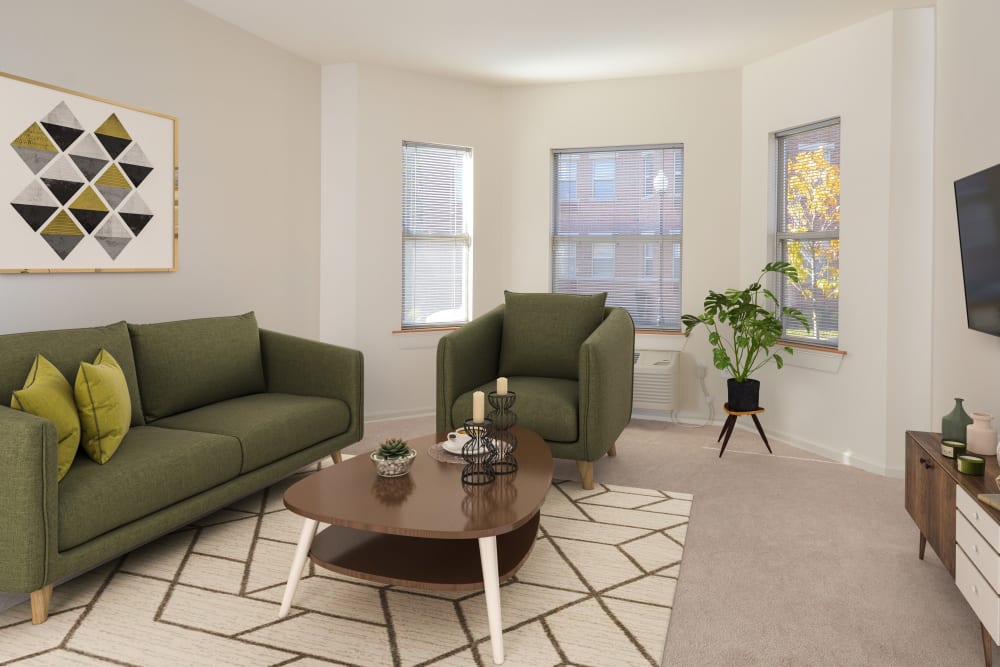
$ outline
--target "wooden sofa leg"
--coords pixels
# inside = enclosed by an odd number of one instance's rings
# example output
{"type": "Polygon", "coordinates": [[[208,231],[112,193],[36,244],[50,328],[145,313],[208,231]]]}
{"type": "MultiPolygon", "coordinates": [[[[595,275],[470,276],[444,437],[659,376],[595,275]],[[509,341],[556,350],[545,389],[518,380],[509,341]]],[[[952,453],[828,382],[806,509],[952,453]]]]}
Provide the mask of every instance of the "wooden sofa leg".
{"type": "Polygon", "coordinates": [[[45,622],[48,617],[53,585],[50,584],[30,594],[32,619],[32,624],[40,624],[45,622]]]}
{"type": "Polygon", "coordinates": [[[594,463],[589,461],[582,461],[578,460],[577,464],[580,476],[582,488],[585,490],[592,490],[594,487],[594,463]]]}
{"type": "Polygon", "coordinates": [[[617,454],[616,448],[616,444],[612,444],[607,453],[608,457],[615,457],[617,454]]]}
{"type": "Polygon", "coordinates": [[[339,450],[330,455],[334,464],[338,464],[342,463],[342,452],[339,450]]]}

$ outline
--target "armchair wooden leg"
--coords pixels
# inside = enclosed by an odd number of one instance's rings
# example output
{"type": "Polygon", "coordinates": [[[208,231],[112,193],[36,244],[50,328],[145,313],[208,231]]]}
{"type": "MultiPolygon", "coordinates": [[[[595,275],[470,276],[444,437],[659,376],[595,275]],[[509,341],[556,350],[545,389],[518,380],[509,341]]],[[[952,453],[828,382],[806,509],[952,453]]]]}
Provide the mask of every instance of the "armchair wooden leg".
{"type": "Polygon", "coordinates": [[[612,444],[607,453],[608,457],[615,457],[617,454],[616,448],[616,444],[612,444]]]}
{"type": "Polygon", "coordinates": [[[38,590],[31,592],[30,597],[31,602],[32,624],[38,624],[44,623],[48,617],[53,585],[50,584],[38,590]]]}
{"type": "Polygon", "coordinates": [[[342,463],[342,452],[339,450],[330,455],[334,464],[338,464],[342,463]]]}
{"type": "Polygon", "coordinates": [[[581,480],[582,489],[591,490],[594,488],[594,463],[587,461],[579,461],[578,459],[577,464],[581,480]]]}

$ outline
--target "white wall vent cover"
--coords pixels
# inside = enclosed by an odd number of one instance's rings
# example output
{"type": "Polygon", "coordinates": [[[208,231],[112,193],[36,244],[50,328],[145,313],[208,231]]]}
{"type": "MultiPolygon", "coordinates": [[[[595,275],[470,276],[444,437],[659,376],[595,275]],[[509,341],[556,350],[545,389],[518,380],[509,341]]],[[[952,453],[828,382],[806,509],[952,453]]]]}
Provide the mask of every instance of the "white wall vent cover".
{"type": "Polygon", "coordinates": [[[636,350],[634,356],[633,411],[667,413],[674,409],[677,396],[677,369],[679,361],[679,352],[662,350],[636,350]]]}

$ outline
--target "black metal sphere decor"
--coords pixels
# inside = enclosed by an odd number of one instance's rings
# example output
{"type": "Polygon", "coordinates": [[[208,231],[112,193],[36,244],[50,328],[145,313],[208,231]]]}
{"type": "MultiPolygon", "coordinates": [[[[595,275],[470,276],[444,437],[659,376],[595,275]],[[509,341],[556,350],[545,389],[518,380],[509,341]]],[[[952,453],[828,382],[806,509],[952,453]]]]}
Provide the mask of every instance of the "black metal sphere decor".
{"type": "Polygon", "coordinates": [[[494,435],[494,439],[496,454],[493,464],[493,470],[496,475],[504,475],[516,472],[518,468],[518,464],[514,454],[517,448],[518,441],[516,434],[510,431],[503,431],[497,430],[494,435]]]}
{"type": "Polygon", "coordinates": [[[496,450],[493,440],[493,434],[495,427],[492,421],[488,419],[478,424],[470,419],[464,422],[465,431],[469,438],[462,448],[462,456],[466,463],[462,471],[462,485],[479,485],[488,484],[496,479],[493,464],[496,458],[496,450]]]}
{"type": "Polygon", "coordinates": [[[494,473],[498,475],[510,474],[517,471],[518,465],[515,455],[518,442],[516,434],[508,430],[516,424],[517,416],[513,409],[516,398],[515,392],[508,391],[508,393],[502,395],[492,391],[487,395],[487,399],[493,409],[487,417],[497,426],[493,437],[496,451],[493,467],[494,473]]]}
{"type": "Polygon", "coordinates": [[[489,392],[487,399],[493,409],[487,416],[496,426],[500,430],[507,430],[515,425],[517,420],[517,416],[512,407],[516,401],[516,393],[508,391],[508,393],[501,395],[494,392],[489,392]]]}

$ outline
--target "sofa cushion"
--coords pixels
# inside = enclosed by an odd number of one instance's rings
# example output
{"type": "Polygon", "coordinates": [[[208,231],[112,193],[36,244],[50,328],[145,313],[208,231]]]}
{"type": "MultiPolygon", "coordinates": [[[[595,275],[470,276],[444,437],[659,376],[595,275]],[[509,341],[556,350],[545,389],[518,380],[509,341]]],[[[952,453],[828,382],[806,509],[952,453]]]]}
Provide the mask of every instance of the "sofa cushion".
{"type": "Polygon", "coordinates": [[[138,371],[138,378],[146,418],[151,421],[227,399],[265,391],[265,382],[261,360],[259,333],[254,313],[239,316],[196,319],[150,324],[128,324],[138,371]]]}
{"type": "Polygon", "coordinates": [[[39,353],[31,368],[22,389],[14,391],[12,395],[11,407],[51,421],[55,427],[58,441],[57,456],[57,478],[61,481],[68,471],[77,453],[81,434],[80,421],[72,388],[67,380],[52,363],[39,353]]]}
{"type": "Polygon", "coordinates": [[[234,437],[240,442],[243,454],[241,473],[248,472],[347,431],[351,423],[350,410],[342,400],[277,393],[262,393],[224,401],[155,421],[155,426],[221,434],[234,437]]]}
{"type": "Polygon", "coordinates": [[[501,345],[499,371],[502,376],[521,376],[578,379],[579,350],[581,345],[603,320],[606,294],[582,295],[542,293],[524,294],[505,291],[505,306],[501,345]]]}
{"type": "Polygon", "coordinates": [[[239,443],[233,438],[214,434],[141,426],[130,430],[115,456],[102,466],[81,455],[73,464],[73,475],[69,475],[59,484],[59,551],[70,549],[106,532],[148,515],[234,478],[238,475],[241,456],[239,443]]]}
{"type": "Polygon", "coordinates": [[[81,362],[77,375],[74,389],[76,405],[79,413],[82,446],[90,458],[100,464],[106,463],[116,452],[129,429],[131,407],[126,383],[120,366],[110,353],[102,349],[92,363],[81,362]]]}
{"type": "Polygon", "coordinates": [[[9,406],[13,390],[20,389],[37,354],[42,354],[71,382],[75,378],[80,362],[93,360],[101,348],[108,350],[117,360],[123,371],[128,386],[131,404],[131,425],[136,426],[144,423],[132,347],[126,322],[119,322],[111,325],[89,328],[58,330],[0,335],[0,404],[9,406]]]}
{"type": "MultiPolygon", "coordinates": [[[[517,416],[516,424],[536,432],[545,440],[556,442],[574,442],[578,440],[578,425],[579,383],[573,380],[532,377],[508,377],[509,390],[515,392],[517,397],[513,409],[517,416]]],[[[452,423],[461,424],[472,415],[472,393],[476,390],[487,392],[495,390],[495,382],[490,382],[459,396],[453,404],[452,413],[452,423]]],[[[488,403],[486,409],[487,415],[491,409],[488,403]]]]}

